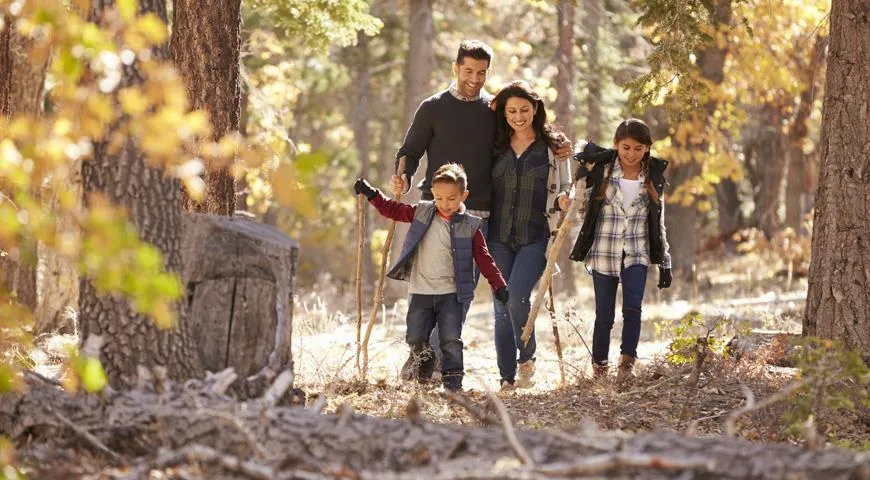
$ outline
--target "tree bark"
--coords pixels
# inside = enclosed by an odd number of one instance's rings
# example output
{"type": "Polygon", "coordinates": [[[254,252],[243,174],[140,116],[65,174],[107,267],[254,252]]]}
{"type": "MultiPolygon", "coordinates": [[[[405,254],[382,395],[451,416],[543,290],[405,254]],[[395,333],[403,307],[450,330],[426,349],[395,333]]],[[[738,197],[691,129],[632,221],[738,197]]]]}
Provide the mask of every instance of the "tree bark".
{"type": "MultiPolygon", "coordinates": [[[[403,110],[403,122],[400,128],[403,135],[410,126],[417,108],[424,99],[432,93],[432,78],[435,64],[433,6],[435,0],[411,0],[408,21],[408,48],[405,60],[405,92],[403,110]]],[[[392,299],[404,298],[407,291],[407,283],[394,280],[386,279],[385,297],[392,299]]],[[[393,245],[402,246],[410,224],[396,223],[393,245]]],[[[405,198],[406,202],[413,203],[419,200],[421,192],[413,186],[405,198]]],[[[425,172],[427,167],[427,156],[424,154],[418,167],[418,172],[425,172]]],[[[397,261],[402,248],[392,248],[390,262],[397,261]]],[[[394,174],[394,164],[391,157],[381,160],[389,163],[388,171],[394,174]]]]}
{"type": "MultiPolygon", "coordinates": [[[[667,228],[669,232],[679,233],[668,236],[671,252],[677,252],[672,256],[674,271],[683,279],[695,280],[694,263],[698,243],[697,226],[700,216],[694,203],[688,206],[671,205],[666,216],[667,228]]],[[[712,84],[717,85],[723,81],[725,60],[728,52],[726,47],[720,47],[715,44],[700,51],[697,59],[701,76],[712,84]]],[[[701,165],[696,155],[695,159],[685,164],[675,164],[671,170],[670,182],[675,188],[687,180],[701,174],[701,165]]],[[[730,24],[732,17],[732,0],[713,0],[712,21],[714,28],[730,24]]],[[[696,154],[705,155],[709,147],[705,141],[695,146],[687,145],[682,147],[695,150],[696,154]]],[[[708,101],[704,107],[708,118],[712,118],[712,114],[718,105],[713,101],[708,101]]]]}
{"type": "Polygon", "coordinates": [[[762,230],[768,238],[772,237],[781,224],[778,213],[781,202],[781,190],[786,164],[785,139],[779,124],[781,116],[779,108],[774,105],[768,104],[761,108],[759,115],[759,123],[754,141],[754,175],[750,175],[753,185],[753,194],[755,205],[755,209],[753,213],[752,223],[762,230]]]}
{"type": "MultiPolygon", "coordinates": [[[[174,12],[170,49],[173,62],[186,82],[191,108],[207,110],[212,125],[214,140],[239,129],[241,91],[239,78],[240,32],[240,0],[175,0],[173,4],[174,12]]],[[[228,168],[207,165],[205,176],[206,191],[202,202],[196,202],[183,192],[182,203],[184,210],[223,215],[232,215],[235,207],[234,180],[228,168]]]]}
{"type": "MultiPolygon", "coordinates": [[[[150,386],[100,398],[93,396],[71,396],[42,380],[29,380],[28,394],[0,398],[0,433],[18,441],[16,455],[22,463],[30,461],[35,478],[67,478],[46,472],[62,458],[73,458],[68,467],[99,469],[90,477],[115,478],[108,473],[122,471],[125,478],[146,478],[154,470],[194,466],[203,478],[256,478],[331,478],[390,479],[448,478],[498,479],[517,478],[747,479],[818,478],[867,480],[870,476],[870,461],[866,454],[834,448],[810,451],[795,445],[754,443],[725,437],[705,438],[689,437],[666,431],[633,435],[596,432],[590,434],[549,431],[516,430],[514,440],[509,440],[502,428],[468,427],[430,423],[415,414],[409,404],[407,420],[383,420],[341,409],[335,414],[321,415],[317,409],[275,406],[275,399],[287,399],[289,395],[280,387],[271,388],[272,394],[248,403],[233,402],[223,395],[218,375],[210,383],[192,382],[184,387],[171,383],[158,392],[150,386]],[[516,460],[518,449],[524,449],[534,463],[523,465],[516,460]],[[68,450],[74,455],[60,456],[53,452],[68,450]],[[99,468],[101,458],[106,469],[99,468]]],[[[473,407],[486,408],[469,400],[473,407]]]]}
{"type": "MultiPolygon", "coordinates": [[[[135,378],[137,365],[166,366],[170,377],[179,379],[199,376],[201,372],[191,344],[185,301],[177,303],[177,327],[169,330],[159,330],[150,318],[134,311],[128,299],[121,296],[99,295],[89,278],[83,278],[80,285],[79,312],[82,341],[86,340],[91,334],[102,335],[105,342],[101,352],[101,360],[112,387],[123,387],[131,385],[135,378]]],[[[181,193],[180,182],[166,176],[162,170],[148,165],[144,156],[132,138],[128,139],[118,152],[109,152],[106,141],[95,142],[93,156],[83,163],[82,174],[86,208],[91,193],[101,193],[116,205],[125,206],[130,220],[137,229],[141,239],[152,244],[163,253],[165,270],[180,275],[182,270],[181,247],[181,193]]],[[[163,0],[139,0],[139,13],[152,12],[166,22],[166,8],[163,0]]],[[[126,86],[142,82],[136,63],[125,69],[122,85],[126,86]]],[[[99,23],[112,1],[94,2],[91,14],[92,21],[99,23]]],[[[154,52],[155,58],[166,60],[169,56],[165,47],[157,47],[154,52]]],[[[109,130],[104,138],[112,138],[113,132],[109,130]]]]}
{"type": "MultiPolygon", "coordinates": [[[[556,77],[557,99],[555,105],[556,120],[560,129],[573,144],[575,138],[574,119],[574,57],[573,53],[576,0],[560,0],[557,14],[559,38],[556,54],[558,68],[556,77]]],[[[559,253],[558,263],[562,273],[554,278],[554,290],[571,296],[576,293],[574,262],[570,260],[570,249],[564,249],[559,253]]]]}
{"type": "Polygon", "coordinates": [[[604,13],[604,0],[585,0],[586,9],[584,23],[586,34],[587,59],[589,70],[586,74],[587,87],[588,91],[587,101],[586,132],[587,140],[594,142],[605,142],[601,135],[601,129],[603,121],[602,114],[602,80],[600,56],[600,48],[601,26],[604,13]]]}
{"type": "Polygon", "coordinates": [[[804,334],[842,340],[847,347],[863,352],[865,359],[870,359],[870,248],[870,214],[870,157],[867,153],[867,145],[870,141],[870,28],[870,4],[862,0],[833,0],[830,16],[830,44],[822,121],[820,174],[813,233],[808,295],[804,320],[804,334]]]}
{"type": "MultiPolygon", "coordinates": [[[[13,117],[20,115],[39,116],[42,111],[43,88],[48,58],[37,59],[31,53],[32,41],[17,33],[13,17],[6,15],[1,20],[7,26],[0,31],[0,116],[13,117]]],[[[16,302],[35,313],[38,304],[37,285],[37,242],[31,239],[13,247],[0,244],[0,251],[6,251],[9,255],[0,256],[0,290],[4,287],[14,297],[16,302]]],[[[13,189],[10,185],[0,182],[0,202],[13,201],[13,189]]]]}
{"type": "Polygon", "coordinates": [[[802,201],[805,190],[804,182],[805,174],[805,166],[807,159],[802,146],[808,134],[808,118],[812,112],[819,73],[822,68],[826,57],[827,45],[827,37],[819,35],[816,39],[810,57],[810,61],[802,73],[803,88],[800,95],[797,110],[788,134],[787,157],[788,164],[787,169],[785,216],[785,225],[799,232],[802,230],[803,218],[806,211],[802,201]]]}

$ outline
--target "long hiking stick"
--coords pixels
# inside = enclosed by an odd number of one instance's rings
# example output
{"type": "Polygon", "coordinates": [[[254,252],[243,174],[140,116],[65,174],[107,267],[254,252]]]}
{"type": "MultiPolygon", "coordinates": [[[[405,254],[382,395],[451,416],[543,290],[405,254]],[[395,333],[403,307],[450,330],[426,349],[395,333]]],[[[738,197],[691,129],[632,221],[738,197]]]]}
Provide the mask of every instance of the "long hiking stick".
{"type": "Polygon", "coordinates": [[[361,331],[363,315],[362,308],[362,278],[365,232],[365,207],[366,199],[364,195],[358,195],[357,215],[358,221],[358,229],[357,260],[355,282],[357,321],[356,334],[356,366],[358,373],[361,368],[360,360],[361,346],[361,331]]]}
{"type": "Polygon", "coordinates": [[[551,281],[548,288],[549,296],[549,300],[547,305],[550,315],[552,328],[559,366],[561,386],[565,386],[566,381],[562,347],[560,339],[560,336],[557,324],[557,317],[555,309],[555,303],[552,283],[551,281]]]}
{"type": "MultiPolygon", "coordinates": [[[[368,366],[368,344],[371,333],[380,311],[380,306],[383,300],[383,293],[386,270],[389,261],[391,244],[394,236],[396,223],[393,219],[388,222],[387,236],[382,251],[377,287],[375,291],[371,313],[362,344],[363,361],[361,375],[362,380],[366,381],[368,366]]],[[[406,158],[404,156],[399,159],[397,170],[397,175],[404,175],[405,163],[406,158]]],[[[394,200],[401,201],[402,195],[400,192],[394,200]]]]}
{"type": "MultiPolygon", "coordinates": [[[[573,220],[585,199],[585,195],[576,195],[569,208],[562,223],[559,228],[555,239],[547,253],[547,263],[538,289],[533,303],[530,310],[529,316],[522,334],[521,339],[526,345],[534,328],[534,323],[544,299],[544,295],[548,290],[552,282],[552,275],[559,252],[570,231],[573,220]]],[[[580,182],[585,180],[585,178],[581,178],[576,180],[573,186],[574,192],[578,191],[578,186],[580,182]]]]}

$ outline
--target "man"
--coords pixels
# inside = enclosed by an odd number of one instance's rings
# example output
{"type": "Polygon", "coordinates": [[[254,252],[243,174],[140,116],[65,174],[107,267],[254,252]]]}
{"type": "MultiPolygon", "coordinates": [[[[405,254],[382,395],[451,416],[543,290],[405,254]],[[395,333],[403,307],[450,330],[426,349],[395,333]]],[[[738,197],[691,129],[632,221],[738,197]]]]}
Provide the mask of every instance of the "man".
{"type": "MultiPolygon", "coordinates": [[[[495,134],[495,114],[489,104],[493,96],[483,89],[490,72],[493,52],[489,46],[477,40],[465,40],[460,43],[453,69],[454,79],[447,89],[436,93],[423,101],[417,110],[403,142],[397,153],[394,170],[398,168],[399,159],[405,157],[405,171],[392,176],[390,188],[393,194],[406,193],[410,190],[410,181],[416,173],[423,153],[427,154],[428,162],[426,172],[418,185],[423,200],[432,200],[431,177],[443,164],[456,163],[461,164],[467,174],[469,194],[465,202],[468,213],[482,219],[481,229],[486,236],[491,205],[491,175],[495,134]]],[[[572,152],[569,141],[556,152],[560,159],[568,158],[572,152]]],[[[414,358],[409,358],[402,370],[402,378],[409,378],[414,358]]],[[[437,328],[431,338],[431,345],[440,345],[437,328]]],[[[422,365],[420,371],[432,371],[432,365],[422,365]]],[[[475,284],[480,274],[475,267],[474,278],[475,284]]],[[[440,358],[440,350],[435,348],[436,357],[440,358]]],[[[470,307],[470,303],[465,305],[465,312],[470,307]]]]}

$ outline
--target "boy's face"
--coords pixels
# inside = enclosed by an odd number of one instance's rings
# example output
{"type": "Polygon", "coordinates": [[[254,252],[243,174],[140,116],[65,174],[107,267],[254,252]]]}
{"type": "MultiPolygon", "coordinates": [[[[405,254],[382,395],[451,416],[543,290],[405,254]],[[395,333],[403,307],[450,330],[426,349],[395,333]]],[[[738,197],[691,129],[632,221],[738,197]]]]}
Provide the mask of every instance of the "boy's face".
{"type": "Polygon", "coordinates": [[[469,193],[468,190],[462,192],[457,185],[452,183],[439,182],[432,185],[432,192],[437,210],[445,217],[450,217],[455,213],[459,211],[461,203],[465,201],[469,193]]]}

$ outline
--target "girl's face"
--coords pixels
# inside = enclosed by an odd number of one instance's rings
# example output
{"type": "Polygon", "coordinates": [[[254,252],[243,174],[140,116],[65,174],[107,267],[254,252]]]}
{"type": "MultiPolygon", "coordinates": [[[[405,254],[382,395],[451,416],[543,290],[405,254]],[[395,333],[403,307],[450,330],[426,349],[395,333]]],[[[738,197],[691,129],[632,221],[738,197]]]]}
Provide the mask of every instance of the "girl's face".
{"type": "Polygon", "coordinates": [[[615,143],[615,148],[618,152],[620,163],[623,169],[628,168],[638,167],[645,154],[649,151],[650,147],[630,138],[625,138],[615,143]]]}
{"type": "Polygon", "coordinates": [[[536,112],[536,109],[530,101],[521,97],[511,97],[507,99],[505,106],[505,117],[508,124],[516,133],[526,133],[532,129],[533,119],[536,112]]]}

